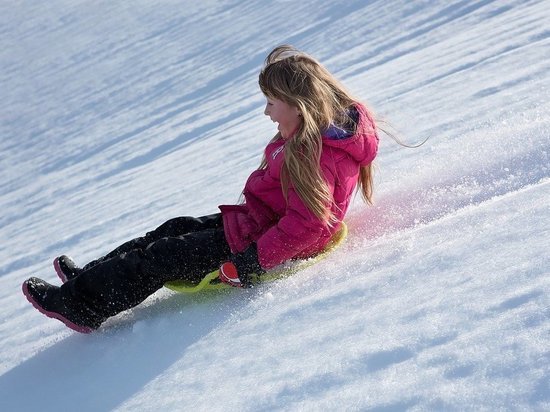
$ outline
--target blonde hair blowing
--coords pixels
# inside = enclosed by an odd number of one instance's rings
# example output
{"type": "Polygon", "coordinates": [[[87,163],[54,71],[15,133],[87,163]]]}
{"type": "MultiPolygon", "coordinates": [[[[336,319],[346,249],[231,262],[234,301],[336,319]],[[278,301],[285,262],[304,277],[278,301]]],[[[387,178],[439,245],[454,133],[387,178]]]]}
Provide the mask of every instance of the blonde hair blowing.
{"type": "MultiPolygon", "coordinates": [[[[343,125],[348,120],[347,109],[356,101],[336,78],[314,58],[288,45],[282,45],[274,49],[266,58],[264,67],[259,76],[259,85],[265,96],[283,101],[290,105],[298,108],[303,118],[302,124],[296,135],[285,143],[285,159],[281,174],[283,192],[286,198],[289,182],[311,212],[328,224],[336,223],[330,208],[333,202],[333,197],[322,175],[320,164],[322,145],[322,133],[331,123],[343,125]]],[[[358,182],[363,196],[367,203],[372,203],[372,170],[370,165],[362,168],[358,182]]],[[[259,168],[265,168],[266,162],[265,157],[259,168]]],[[[279,132],[273,140],[280,138],[279,132]]]]}

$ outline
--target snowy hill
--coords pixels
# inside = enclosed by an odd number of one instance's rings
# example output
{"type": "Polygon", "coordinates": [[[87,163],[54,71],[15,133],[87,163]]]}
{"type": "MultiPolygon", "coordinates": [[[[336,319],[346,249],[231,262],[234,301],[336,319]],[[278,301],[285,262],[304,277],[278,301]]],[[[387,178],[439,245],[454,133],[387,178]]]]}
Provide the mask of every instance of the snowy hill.
{"type": "Polygon", "coordinates": [[[79,2],[56,0],[47,2],[3,2],[0,6],[0,211],[0,306],[0,408],[5,411],[110,410],[378,410],[550,410],[550,114],[550,4],[543,0],[459,1],[251,1],[79,2]],[[430,139],[419,149],[406,149],[383,137],[379,156],[375,207],[368,208],[357,199],[347,217],[350,235],[344,246],[327,259],[287,279],[250,290],[190,297],[162,290],[136,308],[108,321],[96,334],[79,335],[34,310],[21,293],[20,283],[33,274],[57,282],[50,260],[65,252],[82,264],[175,216],[215,213],[219,204],[236,202],[247,175],[259,164],[262,149],[276,130],[262,113],[264,100],[257,86],[257,74],[267,52],[279,43],[290,43],[316,56],[409,143],[430,139]]]}

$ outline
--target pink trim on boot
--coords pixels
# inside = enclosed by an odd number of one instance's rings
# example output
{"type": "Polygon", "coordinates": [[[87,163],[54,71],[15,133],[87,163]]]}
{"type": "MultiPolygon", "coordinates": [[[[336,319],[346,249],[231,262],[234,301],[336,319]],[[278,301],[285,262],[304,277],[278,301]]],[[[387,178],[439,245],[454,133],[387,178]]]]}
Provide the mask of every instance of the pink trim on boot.
{"type": "Polygon", "coordinates": [[[53,265],[56,272],[59,278],[61,279],[62,283],[66,283],[68,279],[62,270],[59,264],[59,259],[60,258],[56,257],[53,262],[53,265]]]}
{"type": "Polygon", "coordinates": [[[90,327],[82,326],[76,324],[72,322],[60,314],[55,312],[51,312],[44,309],[36,302],[28,290],[28,286],[25,281],[22,286],[22,290],[25,296],[30,303],[40,312],[48,317],[59,320],[65,324],[69,328],[77,332],[82,333],[90,333],[94,331],[94,329],[90,327]]]}

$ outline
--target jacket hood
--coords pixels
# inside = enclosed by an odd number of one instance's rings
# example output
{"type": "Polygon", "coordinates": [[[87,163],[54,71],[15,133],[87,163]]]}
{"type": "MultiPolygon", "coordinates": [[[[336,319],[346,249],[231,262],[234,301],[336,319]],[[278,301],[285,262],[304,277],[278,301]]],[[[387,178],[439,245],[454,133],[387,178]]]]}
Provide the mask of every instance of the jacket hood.
{"type": "Polygon", "coordinates": [[[349,110],[349,122],[343,125],[332,125],[323,132],[323,145],[336,148],[345,152],[362,166],[368,165],[376,157],[378,142],[378,137],[375,123],[371,115],[365,107],[361,103],[356,103],[349,110]]]}

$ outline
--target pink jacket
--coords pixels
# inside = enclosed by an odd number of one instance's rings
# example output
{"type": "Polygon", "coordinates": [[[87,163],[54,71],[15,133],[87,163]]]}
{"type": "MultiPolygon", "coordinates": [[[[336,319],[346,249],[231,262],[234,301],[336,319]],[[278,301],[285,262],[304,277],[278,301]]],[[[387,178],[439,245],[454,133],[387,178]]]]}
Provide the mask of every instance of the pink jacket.
{"type": "MultiPolygon", "coordinates": [[[[265,269],[269,269],[290,259],[309,257],[321,251],[339,228],[339,224],[331,227],[319,219],[306,207],[292,187],[289,188],[286,202],[281,188],[280,173],[284,158],[284,148],[285,140],[279,139],[267,146],[265,150],[267,165],[266,169],[254,171],[247,180],[244,190],[245,203],[240,205],[223,205],[219,207],[223,217],[225,235],[232,252],[236,253],[244,251],[252,242],[257,242],[259,263],[265,269]]],[[[323,145],[320,163],[323,175],[333,195],[334,200],[331,210],[340,223],[343,219],[351,200],[358,179],[360,166],[369,164],[376,156],[378,144],[378,137],[373,119],[364,106],[356,104],[352,117],[357,117],[357,126],[354,133],[335,127],[328,130],[323,135],[323,145]]]]}

